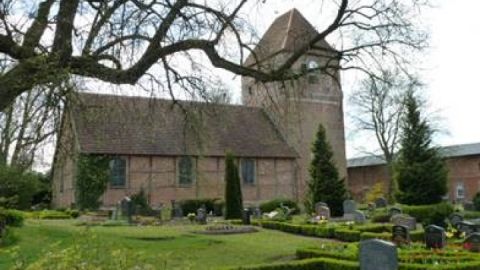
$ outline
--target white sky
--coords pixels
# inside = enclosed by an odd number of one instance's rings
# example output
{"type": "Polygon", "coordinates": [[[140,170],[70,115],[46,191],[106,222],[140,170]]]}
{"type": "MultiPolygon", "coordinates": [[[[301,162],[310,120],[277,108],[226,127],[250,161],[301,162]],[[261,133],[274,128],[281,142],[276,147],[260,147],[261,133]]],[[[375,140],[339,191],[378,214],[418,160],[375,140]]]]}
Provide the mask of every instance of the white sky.
{"type": "MultiPolygon", "coordinates": [[[[441,128],[446,132],[436,138],[436,143],[440,145],[447,145],[480,142],[480,89],[478,85],[480,56],[480,21],[478,13],[480,6],[480,0],[437,0],[435,8],[425,13],[424,21],[429,27],[431,31],[431,43],[432,47],[419,62],[422,66],[421,79],[426,85],[426,96],[432,111],[436,112],[435,116],[440,117],[441,128]]],[[[317,27],[326,21],[318,19],[320,8],[318,4],[312,9],[312,1],[296,0],[278,0],[276,1],[267,1],[266,6],[274,8],[257,10],[253,9],[249,15],[261,36],[274,18],[295,7],[310,21],[317,27]]],[[[348,97],[355,83],[348,74],[343,74],[344,82],[343,89],[345,97],[344,104],[346,121],[347,149],[347,157],[352,157],[364,155],[365,151],[374,151],[378,147],[370,140],[353,135],[349,126],[347,116],[349,110],[348,97]]],[[[238,98],[240,85],[238,78],[226,83],[235,89],[234,96],[238,98]]]]}

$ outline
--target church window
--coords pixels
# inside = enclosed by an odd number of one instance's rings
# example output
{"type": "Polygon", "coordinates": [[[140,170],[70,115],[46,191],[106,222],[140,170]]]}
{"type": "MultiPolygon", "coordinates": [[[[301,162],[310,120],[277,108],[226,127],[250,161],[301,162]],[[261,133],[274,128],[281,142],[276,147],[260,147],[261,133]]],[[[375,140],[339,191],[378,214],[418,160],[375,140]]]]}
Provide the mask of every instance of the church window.
{"type": "Polygon", "coordinates": [[[178,180],[180,185],[187,186],[192,184],[193,183],[195,174],[194,173],[194,161],[191,157],[187,156],[186,156],[179,158],[178,165],[178,180]]]}
{"type": "Polygon", "coordinates": [[[248,87],[248,94],[251,95],[252,95],[253,91],[252,93],[252,87],[248,87]]]}
{"type": "Polygon", "coordinates": [[[317,64],[319,63],[313,60],[310,60],[307,64],[307,68],[309,71],[312,70],[316,70],[317,68],[317,71],[320,66],[321,65],[317,64]]]}
{"type": "Polygon", "coordinates": [[[307,80],[309,84],[317,84],[319,83],[319,79],[317,73],[320,66],[317,61],[311,60],[306,64],[307,69],[310,73],[307,76],[307,80]]]}
{"type": "Polygon", "coordinates": [[[465,188],[463,183],[457,183],[456,188],[456,199],[464,199],[465,197],[465,188]]]}
{"type": "Polygon", "coordinates": [[[253,159],[242,159],[241,162],[241,177],[244,184],[249,185],[254,185],[255,183],[255,160],[253,159]]]}
{"type": "Polygon", "coordinates": [[[125,187],[126,181],[126,161],[124,158],[116,157],[117,158],[113,158],[110,162],[110,185],[111,187],[118,188],[125,187]]]}

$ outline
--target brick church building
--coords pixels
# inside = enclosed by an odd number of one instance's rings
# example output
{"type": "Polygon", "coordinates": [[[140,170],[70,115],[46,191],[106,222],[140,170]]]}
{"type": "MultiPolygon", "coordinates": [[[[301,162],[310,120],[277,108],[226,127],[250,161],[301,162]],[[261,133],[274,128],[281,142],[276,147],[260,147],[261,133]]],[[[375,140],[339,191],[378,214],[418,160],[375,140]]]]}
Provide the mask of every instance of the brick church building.
{"type": "MultiPolygon", "coordinates": [[[[150,205],[155,206],[174,200],[201,198],[224,198],[224,158],[227,151],[232,152],[238,159],[244,202],[253,204],[279,197],[302,201],[308,178],[308,167],[311,157],[311,145],[320,122],[326,127],[328,138],[334,150],[334,157],[341,176],[346,177],[346,167],[342,91],[337,69],[324,72],[316,71],[294,82],[260,84],[249,78],[242,78],[242,105],[225,105],[186,101],[181,101],[175,104],[171,100],[137,97],[91,94],[78,94],[75,103],[65,112],[53,166],[53,204],[58,207],[67,207],[75,203],[75,180],[77,168],[77,157],[81,154],[110,156],[110,180],[106,191],[101,199],[105,207],[113,206],[125,196],[136,194],[141,188],[146,192],[150,205]]],[[[244,64],[258,68],[279,64],[294,51],[308,43],[317,33],[316,29],[295,9],[277,17],[254,50],[255,58],[251,55],[244,64]]],[[[334,51],[325,41],[321,41],[294,64],[293,69],[315,68],[328,61],[326,54],[334,51]]]]}
{"type": "MultiPolygon", "coordinates": [[[[444,199],[453,202],[467,202],[471,201],[477,192],[480,192],[480,143],[469,144],[449,146],[441,148],[440,151],[445,160],[448,170],[448,192],[444,199]]],[[[352,195],[356,200],[361,201],[364,199],[366,193],[376,182],[384,182],[386,188],[390,179],[387,172],[384,159],[374,156],[348,159],[348,167],[349,189],[352,195]]]]}

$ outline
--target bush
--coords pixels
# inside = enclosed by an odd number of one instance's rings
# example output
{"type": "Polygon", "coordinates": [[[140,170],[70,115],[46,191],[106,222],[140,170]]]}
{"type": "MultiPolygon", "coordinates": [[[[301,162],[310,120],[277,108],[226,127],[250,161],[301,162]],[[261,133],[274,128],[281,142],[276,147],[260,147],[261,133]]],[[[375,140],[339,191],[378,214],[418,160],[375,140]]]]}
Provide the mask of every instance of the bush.
{"type": "Polygon", "coordinates": [[[229,268],[227,269],[246,270],[315,270],[360,270],[359,263],[350,261],[340,260],[329,258],[316,258],[314,259],[309,259],[284,263],[270,264],[250,266],[235,268],[229,268]]]}
{"type": "Polygon", "coordinates": [[[141,188],[139,192],[131,196],[131,200],[133,204],[135,207],[136,214],[143,215],[150,215],[153,209],[149,206],[148,202],[147,197],[143,188],[141,188]]]}
{"type": "Polygon", "coordinates": [[[282,204],[287,207],[295,210],[291,213],[293,214],[297,214],[301,211],[300,210],[297,203],[290,199],[279,198],[264,202],[259,205],[260,210],[264,213],[271,212],[275,210],[281,206],[282,204]]]}
{"type": "Polygon", "coordinates": [[[22,212],[15,210],[1,209],[0,207],[0,222],[4,222],[7,226],[17,227],[21,227],[23,225],[24,219],[24,215],[22,212]]]}
{"type": "Polygon", "coordinates": [[[425,226],[433,224],[444,227],[446,227],[446,219],[453,213],[454,209],[452,205],[448,203],[442,203],[438,204],[431,205],[409,206],[405,205],[401,206],[403,213],[404,213],[416,218],[417,221],[422,223],[425,226]]]}
{"type": "Polygon", "coordinates": [[[477,192],[473,199],[473,201],[474,207],[476,211],[480,211],[480,192],[477,192]]]}
{"type": "Polygon", "coordinates": [[[344,229],[336,229],[335,232],[335,238],[342,241],[349,242],[356,242],[360,241],[361,237],[361,232],[356,230],[344,229]]]}
{"type": "Polygon", "coordinates": [[[69,219],[73,217],[69,214],[65,212],[53,210],[43,210],[38,213],[38,218],[41,219],[69,219]]]}
{"type": "Polygon", "coordinates": [[[235,162],[235,158],[231,153],[227,153],[225,163],[225,183],[225,219],[241,219],[242,217],[243,204],[242,197],[242,192],[240,182],[240,178],[238,168],[235,162]]]}
{"type": "Polygon", "coordinates": [[[390,220],[390,215],[387,213],[374,213],[371,219],[372,222],[379,223],[388,223],[390,220]]]}
{"type": "Polygon", "coordinates": [[[76,179],[75,183],[76,187],[76,199],[79,209],[86,209],[95,210],[101,205],[100,198],[105,192],[109,178],[110,172],[109,170],[110,158],[106,156],[86,155],[85,154],[78,157],[76,179]]]}
{"type": "Polygon", "coordinates": [[[384,182],[377,182],[377,183],[373,185],[371,189],[365,194],[365,202],[370,203],[376,202],[374,201],[377,199],[383,197],[385,197],[385,186],[384,182]]]}
{"type": "Polygon", "coordinates": [[[180,204],[183,211],[183,214],[186,215],[189,213],[196,213],[197,211],[200,207],[204,206],[206,207],[206,211],[207,213],[211,212],[215,213],[216,216],[219,212],[218,208],[223,206],[223,203],[217,198],[211,199],[205,198],[207,199],[196,199],[186,200],[180,201],[180,204]]]}
{"type": "Polygon", "coordinates": [[[16,243],[18,239],[18,237],[17,237],[12,229],[7,227],[4,231],[2,235],[0,235],[0,247],[4,247],[12,245],[16,243]]]}
{"type": "Polygon", "coordinates": [[[38,189],[39,185],[39,175],[34,173],[26,172],[22,172],[21,170],[11,167],[0,165],[0,207],[18,209],[30,209],[32,204],[32,200],[38,189]]]}

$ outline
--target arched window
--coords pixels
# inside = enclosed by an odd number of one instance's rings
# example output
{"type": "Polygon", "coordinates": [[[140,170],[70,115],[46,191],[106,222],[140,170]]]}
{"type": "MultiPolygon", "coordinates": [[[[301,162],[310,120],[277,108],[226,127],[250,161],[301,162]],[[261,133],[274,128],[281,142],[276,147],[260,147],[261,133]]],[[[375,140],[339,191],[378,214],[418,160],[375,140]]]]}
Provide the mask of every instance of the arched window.
{"type": "Polygon", "coordinates": [[[116,157],[117,158],[113,158],[110,162],[110,185],[111,187],[118,188],[125,187],[126,181],[126,161],[124,158],[116,157]]]}
{"type": "Polygon", "coordinates": [[[320,66],[317,61],[313,60],[309,60],[306,65],[307,71],[309,74],[307,75],[307,79],[309,84],[317,84],[319,81],[318,75],[317,73],[320,66]]]}
{"type": "Polygon", "coordinates": [[[193,183],[194,177],[194,163],[192,158],[188,156],[184,156],[179,159],[178,164],[178,180],[180,185],[190,185],[193,183]]]}
{"type": "Polygon", "coordinates": [[[309,60],[307,63],[307,69],[310,70],[314,70],[319,68],[320,66],[317,61],[313,60],[309,60]]]}

